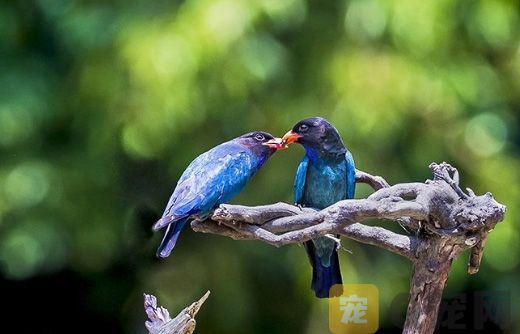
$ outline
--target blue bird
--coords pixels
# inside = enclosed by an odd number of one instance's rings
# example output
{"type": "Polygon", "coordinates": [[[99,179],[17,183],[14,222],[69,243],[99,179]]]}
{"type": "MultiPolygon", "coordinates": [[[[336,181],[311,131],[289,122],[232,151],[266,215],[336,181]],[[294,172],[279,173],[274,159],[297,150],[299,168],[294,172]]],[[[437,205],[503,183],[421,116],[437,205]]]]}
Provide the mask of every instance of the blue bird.
{"type": "MultiPolygon", "coordinates": [[[[294,200],[296,204],[317,209],[323,209],[341,200],[354,198],[355,188],[355,168],[353,158],[350,152],[346,149],[338,132],[327,120],[319,117],[312,117],[299,122],[282,138],[282,145],[288,145],[295,142],[301,144],[305,150],[305,154],[298,167],[295,178],[294,189],[294,200]]],[[[336,244],[331,238],[322,237],[305,242],[304,245],[313,270],[311,287],[317,297],[322,298],[329,298],[329,289],[336,284],[342,284],[342,280],[336,244]]]]}
{"type": "Polygon", "coordinates": [[[270,134],[258,131],[246,134],[221,144],[202,154],[192,161],[180,178],[170,198],[162,217],[154,224],[153,229],[158,230],[168,227],[157,252],[157,256],[163,258],[169,256],[175,245],[180,233],[188,221],[195,219],[204,219],[219,205],[228,201],[242,190],[248,181],[264,164],[271,155],[278,149],[283,149],[280,138],[275,138],[270,134]]]}

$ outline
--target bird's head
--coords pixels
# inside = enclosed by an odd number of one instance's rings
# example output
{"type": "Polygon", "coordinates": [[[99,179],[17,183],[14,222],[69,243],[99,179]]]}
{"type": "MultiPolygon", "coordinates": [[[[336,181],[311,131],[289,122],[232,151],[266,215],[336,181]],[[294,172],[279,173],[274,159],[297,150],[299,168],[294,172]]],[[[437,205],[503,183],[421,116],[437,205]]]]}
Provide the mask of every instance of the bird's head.
{"type": "Polygon", "coordinates": [[[282,145],[282,138],[276,138],[270,134],[266,132],[260,131],[255,131],[242,135],[235,140],[245,147],[247,147],[258,156],[268,157],[278,150],[286,149],[286,145],[282,145]]]}
{"type": "Polygon", "coordinates": [[[305,147],[321,151],[339,151],[344,150],[344,145],[338,132],[335,127],[330,124],[326,119],[319,117],[312,117],[300,121],[289,131],[283,136],[281,144],[286,146],[297,142],[305,147]]]}

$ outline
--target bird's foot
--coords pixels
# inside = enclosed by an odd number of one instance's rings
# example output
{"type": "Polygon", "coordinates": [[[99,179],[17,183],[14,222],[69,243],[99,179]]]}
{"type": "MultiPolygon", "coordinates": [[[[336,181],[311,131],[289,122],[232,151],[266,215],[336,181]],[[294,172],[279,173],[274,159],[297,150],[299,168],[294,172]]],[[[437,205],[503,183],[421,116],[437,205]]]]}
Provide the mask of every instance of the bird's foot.
{"type": "Polygon", "coordinates": [[[331,234],[325,234],[324,237],[326,237],[334,241],[337,245],[341,245],[341,243],[340,238],[338,238],[331,234]]]}
{"type": "Polygon", "coordinates": [[[342,246],[340,238],[333,236],[335,235],[329,234],[327,234],[323,236],[332,240],[336,243],[336,249],[338,252],[341,248],[342,249],[347,252],[351,254],[352,254],[352,251],[342,246]]]}
{"type": "Polygon", "coordinates": [[[301,211],[303,211],[303,206],[301,204],[297,203],[293,204],[298,207],[300,210],[301,211]]]}

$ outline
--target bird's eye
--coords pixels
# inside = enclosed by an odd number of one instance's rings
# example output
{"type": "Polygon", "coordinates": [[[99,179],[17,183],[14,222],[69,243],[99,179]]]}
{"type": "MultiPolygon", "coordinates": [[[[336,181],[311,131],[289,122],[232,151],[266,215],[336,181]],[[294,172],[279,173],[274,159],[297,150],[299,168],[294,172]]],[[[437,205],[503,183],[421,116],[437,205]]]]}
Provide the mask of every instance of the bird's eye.
{"type": "Polygon", "coordinates": [[[255,135],[255,139],[259,141],[264,141],[265,139],[264,135],[263,135],[259,133],[255,135]]]}
{"type": "Polygon", "coordinates": [[[308,125],[304,124],[303,124],[299,126],[299,131],[302,132],[306,132],[308,129],[309,128],[308,125]]]}

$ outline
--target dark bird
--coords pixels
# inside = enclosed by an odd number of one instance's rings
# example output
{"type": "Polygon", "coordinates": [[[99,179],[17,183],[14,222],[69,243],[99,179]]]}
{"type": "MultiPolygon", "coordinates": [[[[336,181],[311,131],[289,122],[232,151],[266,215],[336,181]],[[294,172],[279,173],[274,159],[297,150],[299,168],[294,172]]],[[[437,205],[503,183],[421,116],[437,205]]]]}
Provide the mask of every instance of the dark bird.
{"type": "Polygon", "coordinates": [[[157,230],[168,227],[156,255],[163,258],[169,256],[175,245],[181,231],[188,221],[195,219],[204,219],[219,205],[228,201],[242,190],[248,181],[264,164],[271,155],[278,149],[283,149],[280,138],[274,138],[271,134],[258,131],[245,134],[215,147],[197,157],[186,169],[179,180],[170,198],[162,217],[154,224],[153,229],[157,230]]]}
{"type": "MultiPolygon", "coordinates": [[[[312,117],[299,122],[282,138],[282,145],[288,145],[295,142],[301,144],[305,150],[305,154],[297,169],[294,186],[294,200],[296,204],[317,209],[323,209],[341,200],[353,198],[355,189],[355,169],[353,157],[350,152],[346,149],[338,132],[327,120],[319,117],[312,117]]],[[[335,284],[342,284],[342,280],[337,250],[337,243],[332,238],[322,237],[304,243],[307,254],[313,269],[311,288],[319,298],[329,298],[329,289],[335,284]]]]}

